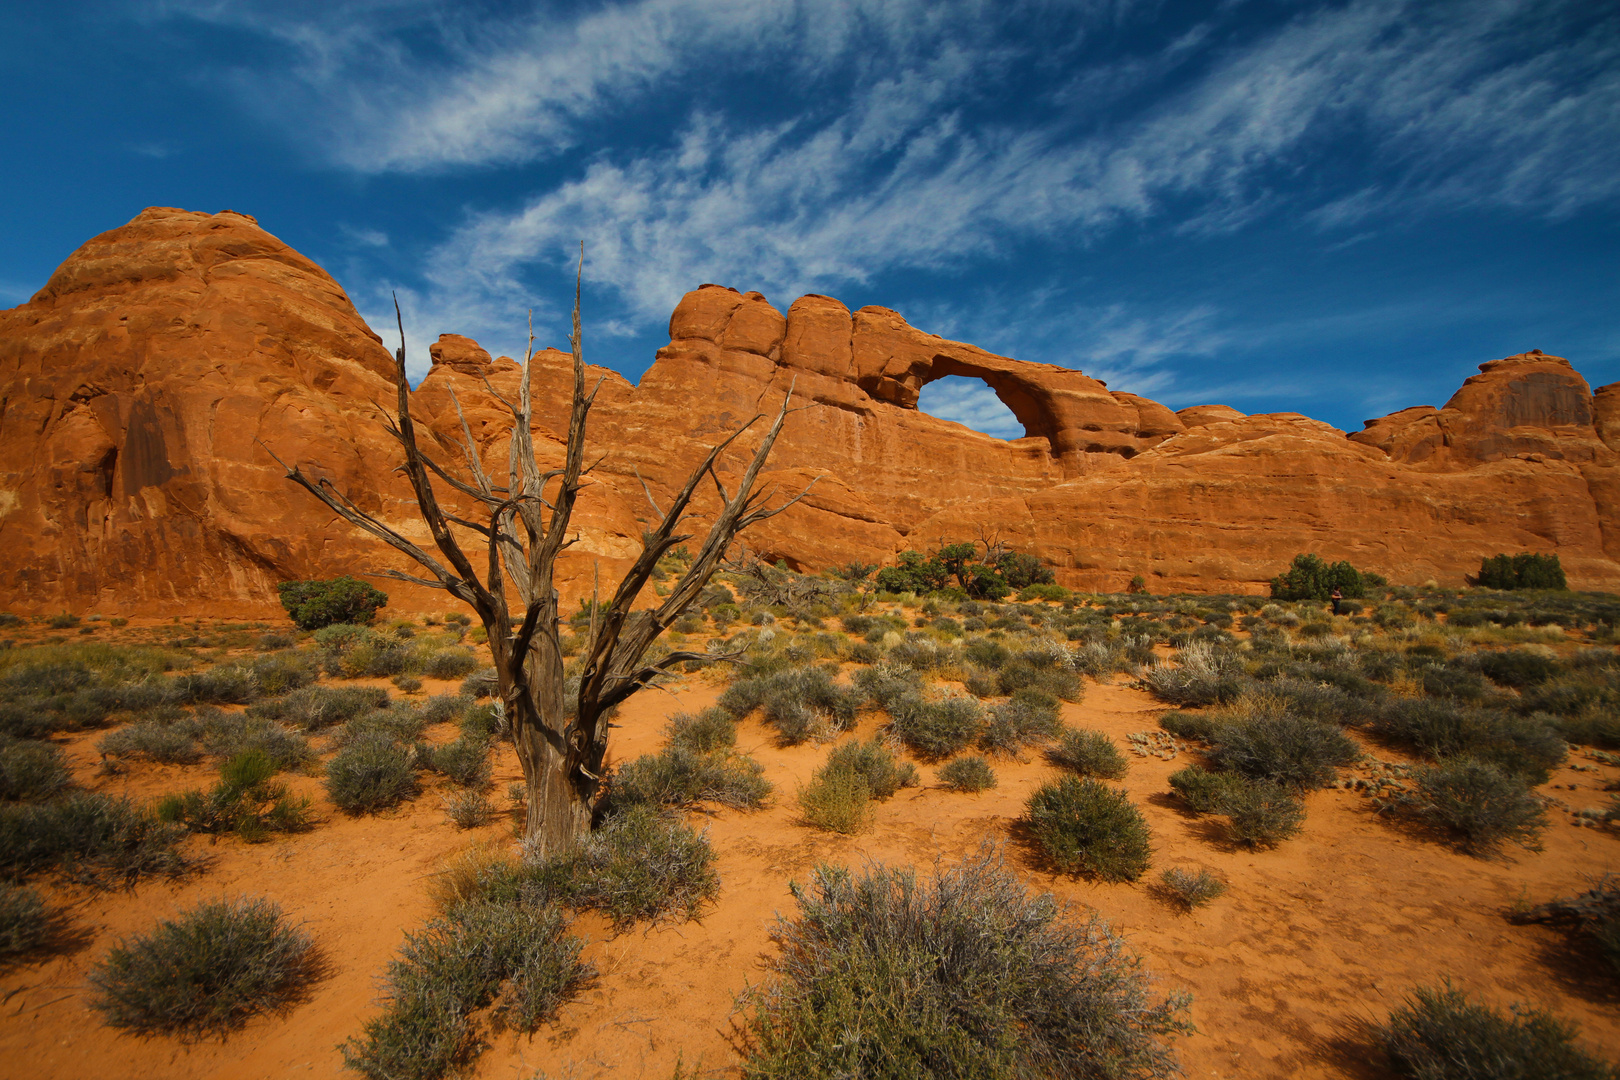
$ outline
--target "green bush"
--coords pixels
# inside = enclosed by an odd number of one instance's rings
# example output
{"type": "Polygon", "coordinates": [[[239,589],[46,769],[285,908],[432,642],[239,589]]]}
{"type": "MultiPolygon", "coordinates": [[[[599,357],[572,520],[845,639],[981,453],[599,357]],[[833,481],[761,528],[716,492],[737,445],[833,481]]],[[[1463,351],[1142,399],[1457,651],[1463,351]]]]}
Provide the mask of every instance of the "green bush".
{"type": "Polygon", "coordinates": [[[1026,804],[1026,821],[1035,840],[1045,857],[1060,870],[1097,877],[1107,881],[1135,881],[1151,864],[1151,833],[1143,815],[1130,801],[1126,792],[1116,791],[1093,779],[1065,776],[1038,789],[1026,804]]]}
{"type": "Polygon", "coordinates": [[[1079,775],[1105,779],[1120,780],[1126,776],[1129,766],[1124,755],[1107,735],[1099,731],[1064,729],[1056,745],[1047,749],[1046,756],[1051,763],[1079,775]]]}
{"type": "Polygon", "coordinates": [[[1040,689],[1025,688],[1017,691],[1010,700],[992,707],[978,741],[979,748],[987,752],[1015,756],[1026,746],[1046,741],[1057,736],[1062,730],[1058,701],[1040,689]]]}
{"type": "Polygon", "coordinates": [[[470,1063],[481,1048],[473,1016],[493,1003],[492,1015],[506,1026],[528,1031],[554,1016],[559,1006],[591,980],[594,969],[578,958],[584,941],[568,934],[561,913],[541,906],[476,902],[455,906],[445,917],[406,937],[406,942],[387,970],[384,1013],[366,1023],[363,1036],[342,1046],[346,1066],[373,1080],[438,1080],[454,1068],[470,1063]]]}
{"type": "Polygon", "coordinates": [[[1052,1078],[1157,1078],[1179,1074],[1168,1038],[1193,1030],[1185,1020],[1186,996],[1152,1000],[1147,977],[1123,940],[1095,915],[1076,923],[1050,895],[1031,896],[988,850],[919,883],[913,870],[872,866],[858,877],[843,868],[820,866],[807,884],[792,886],[801,913],[779,922],[773,936],[781,954],[772,962],[774,982],[754,993],[742,1074],[750,1080],[859,1077],[871,1080],[910,1080],[917,1077],[1052,1078]]]}
{"type": "Polygon", "coordinates": [[[1567,584],[1566,576],[1557,554],[1521,553],[1513,556],[1501,554],[1483,559],[1476,581],[1479,586],[1501,590],[1534,589],[1566,590],[1567,584]]]}
{"type": "Polygon", "coordinates": [[[421,673],[432,678],[446,680],[462,678],[479,669],[478,658],[469,650],[457,647],[437,650],[428,655],[421,663],[421,673]]]}
{"type": "Polygon", "coordinates": [[[1542,806],[1520,778],[1494,765],[1471,757],[1455,757],[1435,766],[1418,769],[1413,775],[1414,789],[1390,804],[1391,809],[1402,810],[1426,822],[1452,831],[1460,840],[1464,849],[1475,854],[1490,854],[1504,841],[1511,840],[1531,850],[1540,850],[1539,836],[1547,821],[1542,806]]]}
{"type": "Polygon", "coordinates": [[[697,832],[678,818],[646,806],[633,806],[613,815],[569,852],[530,862],[525,872],[536,895],[581,910],[601,910],[621,929],[640,921],[658,920],[678,915],[691,920],[719,894],[719,879],[713,865],[715,857],[706,835],[697,832]]]}
{"type": "Polygon", "coordinates": [[[48,946],[63,928],[64,920],[61,913],[49,908],[34,890],[0,884],[0,969],[15,958],[48,946]]]}
{"type": "Polygon", "coordinates": [[[382,732],[372,732],[355,739],[347,745],[327,764],[326,790],[334,804],[352,814],[371,812],[398,804],[416,794],[415,755],[411,748],[382,732]]]}
{"type": "Polygon", "coordinates": [[[1208,903],[1225,893],[1227,884],[1207,868],[1201,868],[1195,872],[1179,867],[1164,870],[1160,875],[1159,892],[1173,903],[1188,911],[1208,903]]]}
{"type": "Polygon", "coordinates": [[[871,788],[865,777],[858,772],[839,770],[818,775],[799,792],[798,800],[805,822],[813,826],[844,834],[852,834],[864,830],[870,823],[873,817],[871,788]]]}
{"type": "Polygon", "coordinates": [[[1478,663],[1483,674],[1500,685],[1518,688],[1541,684],[1558,673],[1559,666],[1556,660],[1547,656],[1521,649],[1507,649],[1498,651],[1483,651],[1477,654],[1478,663]]]}
{"type": "Polygon", "coordinates": [[[210,754],[222,758],[230,758],[246,752],[258,752],[267,756],[279,771],[289,771],[305,767],[315,761],[315,754],[307,737],[266,718],[234,713],[221,713],[207,718],[203,725],[204,746],[210,754]]]}
{"type": "Polygon", "coordinates": [[[307,731],[316,731],[342,723],[388,705],[390,700],[387,689],[371,687],[338,687],[308,686],[294,691],[282,697],[258,702],[248,708],[247,715],[286,722],[307,731]]]}
{"type": "Polygon", "coordinates": [[[850,741],[836,747],[818,772],[817,776],[836,771],[846,771],[858,774],[865,779],[872,799],[883,800],[890,798],[901,788],[916,786],[918,781],[915,766],[898,760],[881,738],[875,737],[867,742],[850,741]]]}
{"type": "Polygon", "coordinates": [[[1547,782],[1553,769],[1567,758],[1567,749],[1562,737],[1548,725],[1535,718],[1476,708],[1459,702],[1422,698],[1391,700],[1371,726],[1375,735],[1413,747],[1427,756],[1438,759],[1467,756],[1487,761],[1536,784],[1547,782]]]}
{"type": "Polygon", "coordinates": [[[298,832],[311,827],[309,800],[292,796],[285,785],[271,782],[277,768],[275,760],[261,750],[247,750],[221,763],[221,781],[208,792],[196,790],[166,797],[157,804],[157,815],[163,821],[183,825],[195,832],[213,834],[233,832],[250,842],[265,840],[271,832],[298,832]]]}
{"type": "Polygon", "coordinates": [[[180,876],[192,866],[174,847],[185,831],[137,808],[127,800],[91,793],[75,793],[55,802],[38,805],[0,806],[0,877],[16,879],[52,869],[61,870],[68,878],[97,887],[128,885],[145,876],[180,876]]]}
{"type": "Polygon", "coordinates": [[[1228,827],[1235,841],[1254,849],[1274,847],[1284,840],[1294,837],[1302,830],[1305,814],[1303,804],[1294,789],[1268,780],[1240,779],[1221,793],[1219,811],[1228,816],[1228,827]]]}
{"type": "Polygon", "coordinates": [[[729,713],[717,707],[712,707],[697,714],[678,713],[670,717],[668,724],[670,745],[699,754],[706,754],[734,747],[736,742],[736,721],[729,713]]]}
{"type": "Polygon", "coordinates": [[[488,823],[495,815],[495,808],[481,788],[466,788],[447,795],[444,799],[446,815],[452,823],[463,829],[476,828],[488,823]]]}
{"type": "Polygon", "coordinates": [[[1243,784],[1242,778],[1228,773],[1210,772],[1197,765],[1189,765],[1169,776],[1168,781],[1171,787],[1195,814],[1223,813],[1232,793],[1243,784]]]}
{"type": "Polygon", "coordinates": [[[50,798],[71,786],[72,780],[61,749],[46,743],[14,739],[0,734],[0,800],[37,802],[50,798]]]}
{"type": "Polygon", "coordinates": [[[303,630],[315,630],[336,624],[369,625],[374,619],[377,610],[387,605],[388,596],[371,585],[346,575],[334,579],[284,582],[277,585],[280,601],[295,624],[303,630]]]}
{"type": "Polygon", "coordinates": [[[967,755],[953,760],[938,770],[938,778],[942,785],[951,791],[975,793],[994,788],[998,781],[987,759],[977,755],[967,755]]]}
{"type": "Polygon", "coordinates": [[[1191,642],[1179,651],[1175,665],[1156,661],[1143,676],[1143,681],[1149,691],[1162,700],[1176,706],[1205,706],[1230,701],[1238,697],[1245,687],[1241,660],[1228,649],[1214,647],[1205,642],[1191,642]]]}
{"type": "Polygon", "coordinates": [[[1213,734],[1212,762],[1220,769],[1235,771],[1251,779],[1271,781],[1301,789],[1320,788],[1336,777],[1336,768],[1359,759],[1361,751],[1336,726],[1273,709],[1262,709],[1247,716],[1224,723],[1213,734]]]}
{"type": "Polygon", "coordinates": [[[1614,1080],[1620,1073],[1575,1044],[1576,1028],[1542,1009],[1515,1003],[1509,1016],[1473,1000],[1448,982],[1436,988],[1416,987],[1378,1032],[1396,1074],[1427,1080],[1614,1080]]]}
{"type": "Polygon", "coordinates": [[[900,741],[921,758],[932,761],[947,757],[969,746],[979,734],[984,723],[984,711],[975,698],[951,695],[933,700],[925,700],[920,694],[912,693],[891,701],[888,708],[891,718],[889,729],[900,741]]]}
{"type": "Polygon", "coordinates": [[[1350,599],[1364,598],[1368,586],[1381,586],[1385,582],[1378,575],[1360,572],[1347,561],[1330,564],[1315,554],[1297,554],[1287,571],[1272,579],[1270,588],[1271,598],[1283,600],[1328,600],[1335,586],[1340,589],[1343,597],[1350,599]]]}
{"type": "Polygon", "coordinates": [[[1220,719],[1209,714],[1183,712],[1178,710],[1170,710],[1161,715],[1158,721],[1160,728],[1180,738],[1207,742],[1212,740],[1220,725],[1220,719]]]}
{"type": "Polygon", "coordinates": [[[325,976],[328,966],[308,935],[286,923],[278,907],[265,899],[207,902],[171,921],[162,921],[151,934],[115,945],[89,975],[96,994],[91,1003],[109,1025],[144,1035],[167,1034],[195,1037],[229,1031],[255,1015],[283,1010],[306,998],[311,985],[325,976]]]}
{"type": "Polygon", "coordinates": [[[718,705],[736,717],[744,717],[756,707],[762,707],[765,721],[776,727],[783,744],[793,745],[815,737],[847,730],[854,725],[858,695],[836,684],[830,672],[823,667],[801,666],[736,681],[720,696],[718,705]]]}
{"type": "Polygon", "coordinates": [[[251,667],[233,663],[219,665],[200,672],[182,674],[173,679],[167,697],[178,704],[247,704],[260,697],[260,684],[258,676],[251,667]]]}
{"type": "Polygon", "coordinates": [[[464,735],[449,743],[435,748],[425,757],[424,764],[462,787],[481,789],[489,784],[492,774],[492,767],[489,757],[489,740],[480,737],[464,735]]]}
{"type": "Polygon", "coordinates": [[[677,740],[659,754],[642,756],[620,768],[612,780],[611,802],[616,808],[635,805],[680,806],[702,801],[714,802],[741,809],[753,809],[764,805],[772,790],[772,784],[763,777],[763,767],[750,757],[733,753],[726,745],[707,751],[694,750],[689,743],[677,740]]]}

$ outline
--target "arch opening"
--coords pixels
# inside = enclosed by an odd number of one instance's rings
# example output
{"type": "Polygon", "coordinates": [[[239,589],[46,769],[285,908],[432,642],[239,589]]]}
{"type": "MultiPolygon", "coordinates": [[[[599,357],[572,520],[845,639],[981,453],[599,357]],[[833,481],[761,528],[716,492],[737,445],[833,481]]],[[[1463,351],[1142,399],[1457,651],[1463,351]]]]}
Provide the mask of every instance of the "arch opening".
{"type": "Polygon", "coordinates": [[[966,375],[946,374],[930,381],[919,390],[917,409],[932,416],[958,423],[973,430],[1004,440],[1013,440],[1032,434],[995,389],[983,379],[966,375]]]}

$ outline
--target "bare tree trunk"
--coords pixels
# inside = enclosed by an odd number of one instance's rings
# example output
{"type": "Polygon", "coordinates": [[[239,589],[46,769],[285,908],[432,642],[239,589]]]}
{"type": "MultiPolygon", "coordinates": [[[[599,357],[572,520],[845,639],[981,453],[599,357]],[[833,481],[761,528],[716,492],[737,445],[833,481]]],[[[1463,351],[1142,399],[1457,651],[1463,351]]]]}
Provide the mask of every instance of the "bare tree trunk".
{"type": "Polygon", "coordinates": [[[676,651],[651,664],[642,663],[646,650],[706,587],[735,536],[750,525],[783,511],[805,492],[772,509],[753,486],[788,415],[790,392],[732,494],[721,483],[715,464],[732,442],[762,417],[757,416],[708,452],[664,511],[642,485],[659,523],[643,535],[643,551],[604,606],[594,609],[575,701],[567,702],[554,574],[582,482],[586,420],[597,390],[585,393],[577,280],[571,340],[574,382],[564,467],[541,473],[533,448],[530,367],[535,348],[532,327],[521,371],[518,401],[510,401],[485,384],[513,415],[506,486],[497,486],[486,471],[454,392],[469,480],[456,478],[420,450],[410,412],[403,337],[397,354],[397,414],[386,422],[404,452],[403,468],[444,562],[365,511],[326,481],[311,482],[295,465],[286,474],[342,517],[409,556],[433,575],[431,579],[385,570],[372,574],[445,590],[472,607],[486,629],[501,695],[528,786],[527,842],[542,856],[565,850],[589,830],[601,792],[610,710],[676,663],[715,656],[676,651]],[[634,603],[664,554],[693,535],[676,532],[688,520],[691,500],[705,476],[713,481],[721,506],[688,570],[656,609],[633,612],[634,603]],[[436,476],[487,511],[483,522],[456,516],[440,506],[431,477],[436,476]],[[480,574],[462,549],[456,530],[482,538],[486,548],[486,570],[480,574]],[[524,604],[517,626],[507,606],[508,580],[524,604]]]}

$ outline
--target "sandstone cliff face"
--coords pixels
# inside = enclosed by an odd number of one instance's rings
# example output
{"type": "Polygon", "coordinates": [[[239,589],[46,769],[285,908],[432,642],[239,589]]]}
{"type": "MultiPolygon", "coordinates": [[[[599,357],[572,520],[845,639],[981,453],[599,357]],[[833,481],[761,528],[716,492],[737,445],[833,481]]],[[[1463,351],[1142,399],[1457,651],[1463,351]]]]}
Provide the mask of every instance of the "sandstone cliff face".
{"type": "MultiPolygon", "coordinates": [[[[1251,417],[1220,405],[1173,411],[1065,368],[1019,362],[915,330],[889,308],[851,310],[828,296],[801,296],[784,313],[760,295],[709,285],[687,294],[670,318],[670,341],[637,386],[605,369],[590,429],[591,457],[602,459],[575,515],[581,538],[564,569],[564,591],[586,590],[593,570],[615,580],[651,514],[641,481],[661,504],[710,444],[793,393],[795,406],[765,477],[785,497],[813,484],[801,503],[746,537],[750,548],[805,568],[890,559],[898,549],[994,533],[1052,560],[1066,584],[1115,590],[1141,572],[1155,589],[1255,590],[1299,550],[1352,559],[1401,581],[1458,580],[1496,551],[1557,550],[1576,586],[1620,587],[1620,398],[1610,386],[1593,393],[1566,360],[1533,352],[1486,363],[1443,408],[1402,409],[1351,435],[1294,413],[1251,417]],[[1025,438],[1002,441],[916,411],[920,388],[945,374],[984,379],[1026,428],[1025,438]]],[[[81,247],[28,304],[0,314],[0,604],[14,610],[274,611],[275,581],[405,565],[288,483],[275,459],[322,468],[335,485],[410,534],[424,536],[394,466],[398,453],[376,416],[396,395],[392,357],[327,273],[239,214],[155,209],[81,247]]],[[[438,461],[452,468],[462,461],[459,403],[487,468],[504,472],[509,415],[485,385],[515,395],[519,365],[449,333],[431,348],[432,369],[410,398],[438,461]]],[[[538,453],[559,460],[571,378],[566,354],[546,349],[533,360],[538,453]]],[[[391,585],[398,607],[444,607],[442,594],[391,585]]],[[[757,442],[758,424],[721,463],[723,480],[757,442]]]]}

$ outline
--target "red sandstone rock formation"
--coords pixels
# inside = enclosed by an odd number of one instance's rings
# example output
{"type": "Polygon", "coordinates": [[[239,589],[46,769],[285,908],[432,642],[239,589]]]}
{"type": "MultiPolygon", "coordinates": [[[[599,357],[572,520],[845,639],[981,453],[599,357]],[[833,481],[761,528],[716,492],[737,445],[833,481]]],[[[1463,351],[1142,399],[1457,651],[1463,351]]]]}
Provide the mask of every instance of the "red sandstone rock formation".
{"type": "MultiPolygon", "coordinates": [[[[899,549],[994,532],[1053,561],[1066,584],[1116,590],[1140,572],[1155,590],[1255,590],[1300,550],[1348,558],[1402,581],[1459,580],[1496,551],[1556,550],[1577,586],[1620,587],[1620,396],[1609,386],[1592,393],[1567,361],[1535,352],[1486,363],[1443,408],[1403,409],[1350,436],[1297,414],[1247,416],[1221,405],[1173,411],[1068,369],[1016,361],[918,331],[888,308],[849,309],[827,296],[801,296],[784,314],[760,295],[709,285],[687,294],[671,317],[670,341],[637,386],[604,369],[589,436],[600,465],[575,517],[581,536],[569,569],[577,593],[597,567],[608,581],[636,550],[646,508],[642,479],[660,502],[707,446],[792,392],[805,408],[791,417],[767,476],[785,495],[816,481],[805,501],[747,538],[754,549],[805,568],[890,558],[899,549]],[[1025,426],[1025,437],[1005,442],[916,411],[920,387],[951,373],[984,379],[1025,426]]],[[[13,610],[273,611],[275,581],[398,565],[379,544],[349,530],[286,480],[274,458],[325,467],[337,487],[420,534],[374,402],[393,402],[393,361],[334,280],[241,214],[152,209],[76,251],[28,304],[0,314],[0,604],[13,610]]],[[[515,394],[520,368],[456,334],[431,346],[432,368],[410,399],[449,468],[462,460],[453,392],[487,465],[504,469],[507,413],[485,386],[515,394]]],[[[567,355],[547,349],[534,362],[539,453],[557,458],[569,383],[567,355]]],[[[445,607],[442,594],[390,586],[398,607],[445,607]]]]}

